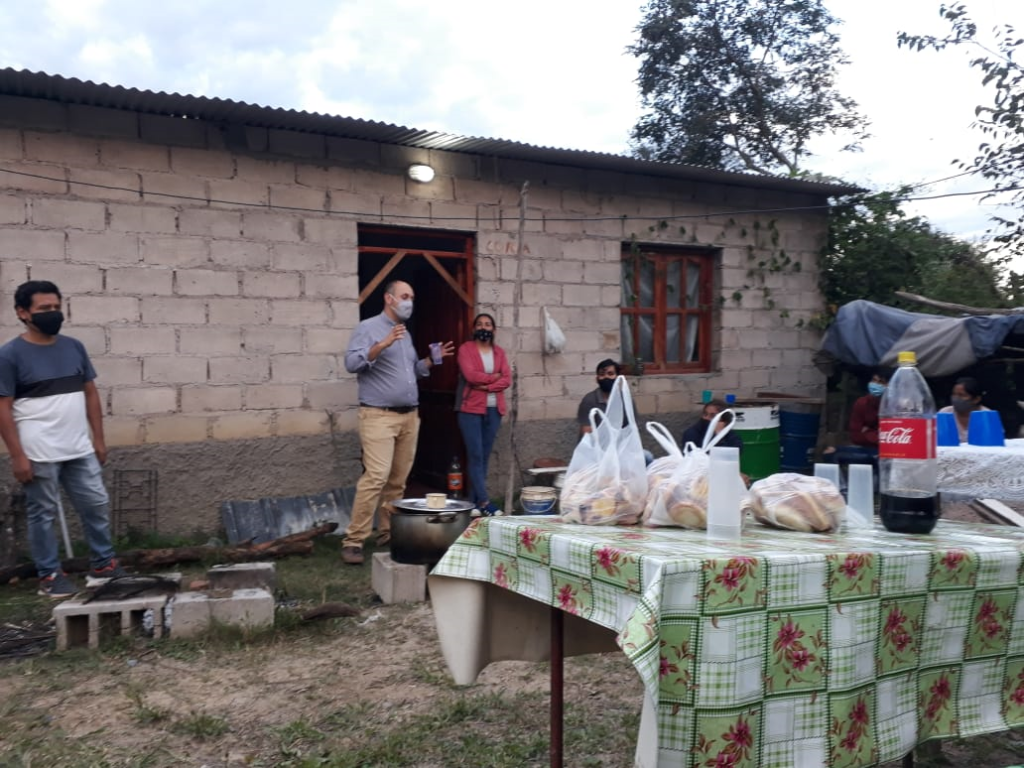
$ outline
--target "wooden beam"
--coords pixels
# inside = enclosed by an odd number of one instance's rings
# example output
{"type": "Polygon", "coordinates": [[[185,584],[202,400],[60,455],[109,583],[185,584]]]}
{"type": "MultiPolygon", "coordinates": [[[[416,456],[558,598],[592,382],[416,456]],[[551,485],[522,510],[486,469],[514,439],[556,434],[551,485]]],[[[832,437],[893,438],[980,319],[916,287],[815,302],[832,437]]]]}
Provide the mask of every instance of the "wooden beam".
{"type": "Polygon", "coordinates": [[[384,280],[394,267],[407,255],[408,251],[398,251],[389,260],[360,293],[358,301],[360,306],[384,280]]]}
{"type": "Polygon", "coordinates": [[[954,303],[941,301],[902,291],[895,291],[897,296],[905,300],[944,310],[972,315],[1024,315],[1024,308],[980,308],[954,303]]]}
{"type": "Polygon", "coordinates": [[[468,306],[473,307],[473,302],[462,287],[431,253],[427,252],[423,252],[423,256],[449,286],[468,306]]]}

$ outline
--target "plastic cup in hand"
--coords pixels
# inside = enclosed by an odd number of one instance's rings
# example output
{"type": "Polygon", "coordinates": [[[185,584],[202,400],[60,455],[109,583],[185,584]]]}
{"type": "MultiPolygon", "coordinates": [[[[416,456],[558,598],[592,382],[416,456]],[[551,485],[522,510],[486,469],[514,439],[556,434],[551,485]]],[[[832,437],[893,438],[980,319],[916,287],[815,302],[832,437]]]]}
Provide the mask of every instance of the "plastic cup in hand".
{"type": "Polygon", "coordinates": [[[948,412],[941,412],[937,414],[937,446],[959,446],[960,442],[959,435],[954,413],[948,412]]]}
{"type": "Polygon", "coordinates": [[[437,343],[432,343],[429,345],[431,360],[434,365],[441,365],[443,361],[443,344],[439,342],[437,343]]]}
{"type": "Polygon", "coordinates": [[[977,446],[1005,446],[1005,436],[998,411],[987,410],[989,411],[975,411],[971,413],[968,429],[968,443],[977,446]]]}

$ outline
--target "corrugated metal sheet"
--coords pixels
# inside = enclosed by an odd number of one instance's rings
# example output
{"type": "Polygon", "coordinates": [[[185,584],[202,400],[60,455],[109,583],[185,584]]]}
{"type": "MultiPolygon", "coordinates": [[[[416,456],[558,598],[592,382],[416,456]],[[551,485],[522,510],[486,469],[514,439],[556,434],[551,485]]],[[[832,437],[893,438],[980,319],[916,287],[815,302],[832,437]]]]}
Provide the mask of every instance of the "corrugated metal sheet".
{"type": "Polygon", "coordinates": [[[217,98],[141,90],[37,72],[7,68],[0,70],[0,95],[27,97],[168,116],[197,118],[220,123],[304,132],[418,148],[444,150],[493,157],[582,168],[710,182],[826,196],[849,194],[859,189],[848,185],[813,182],[666,163],[645,161],[626,156],[588,151],[538,146],[501,139],[469,137],[443,132],[422,130],[362,119],[270,107],[217,98]]]}

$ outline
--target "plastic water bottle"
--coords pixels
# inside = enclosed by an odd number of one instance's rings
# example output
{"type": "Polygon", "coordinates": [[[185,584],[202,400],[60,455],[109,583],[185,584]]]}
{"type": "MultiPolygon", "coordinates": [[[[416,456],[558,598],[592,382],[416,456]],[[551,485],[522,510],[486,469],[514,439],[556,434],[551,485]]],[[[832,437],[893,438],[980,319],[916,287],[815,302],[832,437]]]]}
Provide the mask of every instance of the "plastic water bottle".
{"type": "Polygon", "coordinates": [[[880,517],[884,526],[892,532],[928,534],[936,525],[940,512],[937,485],[936,436],[936,410],[934,400],[924,379],[917,368],[916,354],[912,352],[899,352],[899,365],[881,399],[879,414],[880,517]]]}
{"type": "Polygon", "coordinates": [[[449,497],[457,499],[461,498],[463,490],[463,473],[457,454],[453,458],[448,470],[447,477],[447,492],[449,497]]]}

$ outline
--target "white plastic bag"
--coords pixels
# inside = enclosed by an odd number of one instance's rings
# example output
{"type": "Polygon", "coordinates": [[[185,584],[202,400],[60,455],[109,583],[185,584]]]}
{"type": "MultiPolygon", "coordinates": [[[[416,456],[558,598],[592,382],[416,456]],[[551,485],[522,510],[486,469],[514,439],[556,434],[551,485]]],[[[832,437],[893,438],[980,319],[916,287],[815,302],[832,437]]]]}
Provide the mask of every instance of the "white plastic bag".
{"type": "Polygon", "coordinates": [[[846,504],[840,492],[832,482],[823,478],[792,473],[777,473],[752,484],[746,503],[757,522],[773,527],[805,532],[827,533],[837,531],[843,522],[846,514],[846,504]]]}
{"type": "Polygon", "coordinates": [[[595,408],[589,414],[592,431],[578,443],[566,473],[560,498],[560,508],[563,520],[591,525],[636,524],[642,515],[647,493],[647,481],[645,461],[629,387],[624,377],[619,376],[615,381],[604,413],[595,408]]]}
{"type": "Polygon", "coordinates": [[[560,353],[564,350],[566,343],[566,338],[563,332],[557,323],[550,315],[547,309],[543,307],[544,335],[544,354],[556,354],[560,353]]]}
{"type": "Polygon", "coordinates": [[[649,421],[646,426],[648,431],[667,453],[665,457],[655,460],[648,468],[648,494],[642,521],[647,525],[706,529],[709,488],[710,449],[720,442],[731,429],[734,422],[728,424],[719,432],[714,431],[724,413],[732,411],[724,411],[716,415],[709,425],[701,447],[689,443],[680,451],[669,431],[661,424],[649,421]]]}

